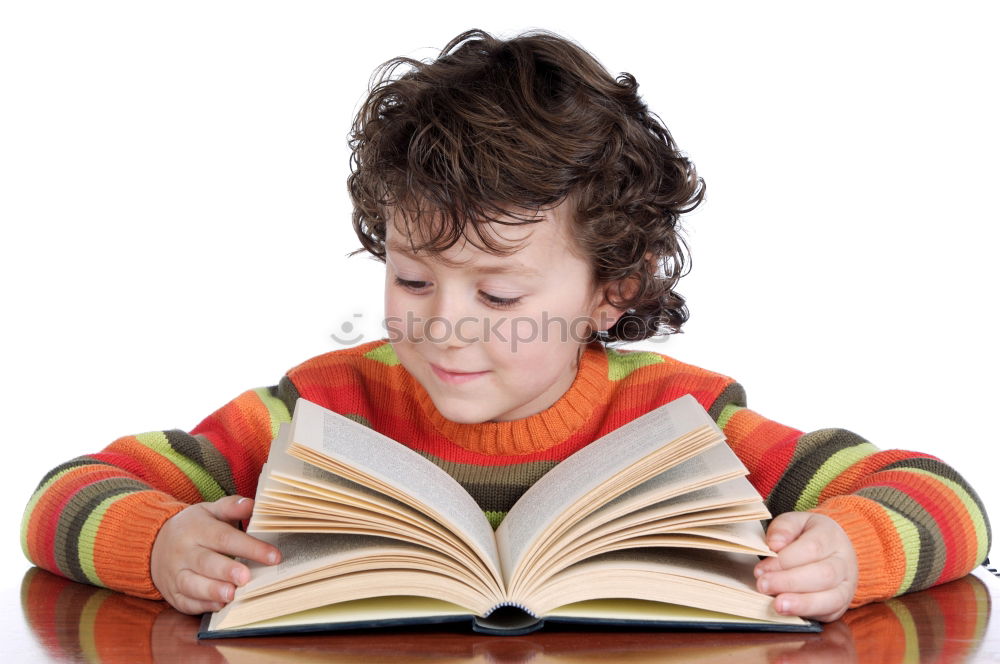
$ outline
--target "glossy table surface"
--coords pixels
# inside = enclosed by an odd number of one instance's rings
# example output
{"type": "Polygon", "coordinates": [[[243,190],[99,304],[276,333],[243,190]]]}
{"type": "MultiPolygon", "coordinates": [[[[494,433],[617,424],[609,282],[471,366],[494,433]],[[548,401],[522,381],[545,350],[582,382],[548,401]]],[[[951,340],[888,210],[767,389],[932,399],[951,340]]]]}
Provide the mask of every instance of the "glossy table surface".
{"type": "Polygon", "coordinates": [[[935,662],[1000,661],[1000,619],[991,612],[992,599],[1000,597],[1000,580],[980,568],[973,575],[935,588],[849,611],[841,620],[825,626],[822,634],[544,631],[521,637],[498,637],[443,631],[379,632],[197,641],[198,618],[179,614],[164,603],[141,600],[68,581],[34,568],[6,588],[8,610],[4,614],[0,664],[15,662],[171,662],[196,663],[331,662],[533,662],[738,662],[935,662]]]}

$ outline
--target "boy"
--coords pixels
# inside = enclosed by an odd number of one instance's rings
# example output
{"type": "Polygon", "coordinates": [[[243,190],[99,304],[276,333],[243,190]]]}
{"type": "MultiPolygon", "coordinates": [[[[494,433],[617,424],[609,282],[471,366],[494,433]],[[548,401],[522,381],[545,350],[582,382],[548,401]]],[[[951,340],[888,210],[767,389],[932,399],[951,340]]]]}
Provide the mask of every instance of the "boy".
{"type": "Polygon", "coordinates": [[[424,454],[462,482],[496,526],[522,491],[560,460],[616,427],[688,392],[716,419],[776,517],[768,527],[768,543],[779,555],[757,565],[759,590],[775,595],[777,611],[835,621],[847,608],[965,575],[986,556],[990,541],[989,524],[979,498],[955,472],[931,456],[899,451],[883,452],[843,429],[802,433],[747,410],[742,388],[731,379],[651,352],[619,352],[604,345],[678,331],[688,317],[684,299],[673,290],[686,265],[678,218],[701,203],[704,188],[691,163],[678,152],[668,131],[640,100],[632,76],[613,78],[584,50],[547,32],[530,33],[504,42],[472,30],[456,37],[430,65],[399,57],[385,64],[353,127],[351,190],[354,227],[365,250],[386,262],[386,320],[389,339],[321,355],[294,368],[275,386],[246,391],[187,433],[175,430],[119,438],[102,452],[63,464],[44,478],[25,510],[21,542],[34,563],[68,577],[166,601],[189,614],[219,609],[248,578],[248,568],[228,556],[277,563],[281,552],[236,529],[250,515],[256,479],[272,439],[298,395],[354,418],[424,454]]]}

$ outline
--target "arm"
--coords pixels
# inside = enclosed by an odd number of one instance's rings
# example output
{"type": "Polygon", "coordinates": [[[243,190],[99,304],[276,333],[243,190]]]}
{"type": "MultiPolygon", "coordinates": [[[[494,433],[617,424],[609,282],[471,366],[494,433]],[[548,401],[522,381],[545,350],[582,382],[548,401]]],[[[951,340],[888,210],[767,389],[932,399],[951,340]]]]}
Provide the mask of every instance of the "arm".
{"type": "Polygon", "coordinates": [[[177,430],[151,432],[119,438],[99,453],[83,456],[56,467],[43,478],[27,505],[22,519],[21,540],[25,555],[37,566],[78,581],[101,586],[156,600],[162,596],[150,577],[150,559],[154,542],[164,523],[191,505],[216,500],[228,495],[254,495],[258,475],[280,422],[291,419],[284,399],[291,384],[286,377],[279,386],[249,390],[210,415],[189,433],[177,430]]]}
{"type": "Polygon", "coordinates": [[[749,478],[775,516],[794,511],[824,515],[837,523],[849,539],[857,559],[857,587],[849,606],[853,607],[936,585],[965,575],[986,557],[991,541],[990,525],[981,500],[960,475],[934,456],[899,450],[880,451],[856,434],[838,428],[805,433],[769,420],[746,408],[742,389],[734,383],[719,398],[712,409],[731,446],[750,471],[749,478]]]}

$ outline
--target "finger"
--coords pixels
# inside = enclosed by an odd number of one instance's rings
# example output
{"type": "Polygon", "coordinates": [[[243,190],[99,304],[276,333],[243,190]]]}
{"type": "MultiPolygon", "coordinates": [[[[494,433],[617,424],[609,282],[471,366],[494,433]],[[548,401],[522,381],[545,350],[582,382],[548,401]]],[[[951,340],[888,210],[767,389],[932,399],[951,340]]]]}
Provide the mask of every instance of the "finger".
{"type": "Polygon", "coordinates": [[[809,518],[809,514],[802,512],[786,512],[775,517],[771,522],[766,531],[766,543],[774,552],[780,552],[784,547],[798,538],[804,529],[809,518]]]}
{"type": "Polygon", "coordinates": [[[188,598],[194,601],[200,601],[208,603],[227,603],[232,600],[235,590],[234,584],[216,579],[208,578],[189,569],[183,569],[177,575],[176,581],[177,585],[177,594],[188,598]]]}
{"type": "Polygon", "coordinates": [[[213,602],[193,599],[183,595],[176,595],[169,600],[170,605],[182,613],[193,615],[197,615],[208,612],[213,612],[221,610],[225,604],[218,602],[213,602]]]}
{"type": "Polygon", "coordinates": [[[204,504],[205,508],[217,519],[233,523],[249,518],[252,513],[254,502],[251,498],[237,496],[228,496],[212,502],[204,504]]]}
{"type": "Polygon", "coordinates": [[[778,595],[775,599],[775,610],[784,615],[796,615],[814,619],[824,622],[830,622],[841,617],[849,605],[846,589],[842,585],[835,588],[815,593],[785,593],[778,595]]]}
{"type": "Polygon", "coordinates": [[[281,560],[280,552],[276,547],[253,537],[237,529],[222,521],[215,521],[205,525],[200,541],[202,546],[226,555],[237,556],[265,564],[275,564],[281,560]]]}
{"type": "Polygon", "coordinates": [[[836,557],[832,557],[810,563],[802,566],[769,572],[757,578],[757,587],[762,593],[775,594],[787,592],[802,593],[809,593],[827,590],[847,581],[847,571],[846,566],[842,560],[836,557]]]}
{"type": "Polygon", "coordinates": [[[210,549],[202,547],[194,556],[194,563],[190,570],[204,577],[241,586],[250,580],[250,571],[247,566],[229,557],[216,552],[210,549]]]}
{"type": "Polygon", "coordinates": [[[764,574],[771,572],[778,571],[782,569],[780,562],[776,556],[768,557],[758,562],[754,568],[754,576],[758,578],[764,574]]]}
{"type": "Polygon", "coordinates": [[[785,546],[778,552],[777,559],[781,569],[790,569],[807,565],[814,562],[828,558],[833,552],[829,541],[820,531],[806,529],[796,539],[785,546]]]}

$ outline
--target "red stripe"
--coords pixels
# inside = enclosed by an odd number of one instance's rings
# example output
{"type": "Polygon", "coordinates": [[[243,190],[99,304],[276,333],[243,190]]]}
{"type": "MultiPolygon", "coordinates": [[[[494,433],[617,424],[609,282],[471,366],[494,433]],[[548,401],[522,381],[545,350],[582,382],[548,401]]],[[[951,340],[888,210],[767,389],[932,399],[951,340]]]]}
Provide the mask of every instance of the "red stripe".
{"type": "Polygon", "coordinates": [[[259,472],[260,464],[256,464],[252,455],[248,454],[247,441],[238,441],[231,438],[227,425],[213,414],[201,422],[196,428],[191,431],[191,435],[202,435],[209,439],[226,460],[230,467],[234,480],[236,490],[239,495],[254,496],[259,472]]]}
{"type": "MultiPolygon", "coordinates": [[[[961,537],[960,530],[966,530],[957,523],[962,517],[961,511],[948,511],[945,505],[941,504],[931,492],[922,489],[927,479],[924,475],[914,479],[913,474],[902,471],[889,470],[878,473],[866,487],[879,488],[883,487],[895,489],[911,498],[927,512],[939,528],[947,555],[941,574],[929,582],[936,584],[960,576],[964,571],[961,567],[964,560],[973,557],[968,555],[967,546],[968,538],[961,537]]],[[[945,488],[938,485],[940,490],[934,493],[948,492],[945,488]]],[[[955,504],[963,505],[958,498],[954,497],[955,504]]]]}
{"type": "Polygon", "coordinates": [[[29,569],[27,585],[22,587],[22,606],[25,617],[36,637],[44,646],[49,655],[61,659],[72,661],[78,653],[67,652],[62,646],[62,641],[65,637],[66,625],[56,620],[57,609],[60,593],[70,582],[62,578],[38,569],[29,569]]]}
{"type": "MultiPolygon", "coordinates": [[[[150,475],[149,469],[133,456],[124,453],[104,451],[100,453],[88,455],[91,458],[111,464],[132,474],[133,478],[141,481],[147,484],[153,484],[153,479],[150,475]]],[[[122,474],[123,477],[127,475],[122,474]]]]}
{"type": "Polygon", "coordinates": [[[792,460],[801,433],[797,431],[788,432],[787,438],[770,447],[767,451],[767,464],[760,464],[758,468],[747,477],[761,496],[769,496],[792,460]]]}

